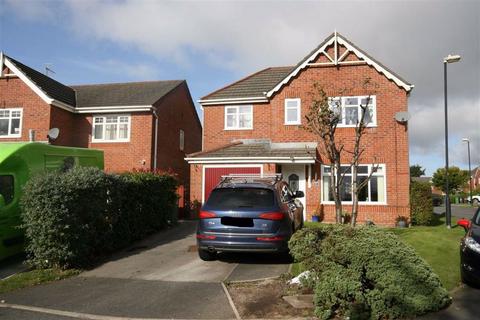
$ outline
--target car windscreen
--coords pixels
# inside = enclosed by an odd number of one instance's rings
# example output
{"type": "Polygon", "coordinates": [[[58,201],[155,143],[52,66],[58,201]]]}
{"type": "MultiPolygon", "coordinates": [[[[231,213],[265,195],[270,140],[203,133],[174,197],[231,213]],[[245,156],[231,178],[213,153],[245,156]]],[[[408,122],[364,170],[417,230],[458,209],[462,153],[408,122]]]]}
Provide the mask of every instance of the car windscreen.
{"type": "Polygon", "coordinates": [[[473,219],[474,224],[479,225],[480,225],[480,208],[478,208],[476,213],[473,219]]]}
{"type": "Polygon", "coordinates": [[[206,205],[209,209],[218,210],[232,210],[244,208],[266,208],[274,206],[274,194],[272,190],[259,188],[223,188],[221,189],[214,189],[210,195],[206,205]]]}

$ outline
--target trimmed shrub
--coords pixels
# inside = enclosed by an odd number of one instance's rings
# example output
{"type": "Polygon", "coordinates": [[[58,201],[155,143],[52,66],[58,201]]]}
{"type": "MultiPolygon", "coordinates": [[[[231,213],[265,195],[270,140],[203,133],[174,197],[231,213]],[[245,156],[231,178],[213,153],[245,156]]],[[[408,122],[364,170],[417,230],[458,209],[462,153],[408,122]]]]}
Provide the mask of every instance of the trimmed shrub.
{"type": "Polygon", "coordinates": [[[413,225],[430,225],[433,219],[433,201],[431,187],[429,183],[425,182],[411,181],[410,184],[410,195],[411,217],[411,221],[413,225]]]}
{"type": "Polygon", "coordinates": [[[175,222],[176,196],[176,179],[172,176],[144,172],[121,175],[107,174],[97,168],[76,167],[66,172],[56,171],[46,172],[33,178],[26,184],[21,202],[23,226],[27,240],[26,251],[31,264],[40,268],[67,268],[74,267],[79,268],[92,265],[99,256],[126,246],[132,242],[138,240],[175,222]]]}
{"type": "Polygon", "coordinates": [[[289,244],[291,254],[304,265],[305,269],[313,272],[308,282],[312,285],[315,295],[316,315],[323,319],[328,319],[337,315],[348,316],[352,319],[388,319],[412,317],[441,309],[451,302],[447,292],[443,287],[438,277],[427,263],[417,255],[414,249],[400,241],[395,234],[373,227],[361,227],[353,228],[343,225],[322,225],[314,228],[305,228],[294,234],[289,244]]]}

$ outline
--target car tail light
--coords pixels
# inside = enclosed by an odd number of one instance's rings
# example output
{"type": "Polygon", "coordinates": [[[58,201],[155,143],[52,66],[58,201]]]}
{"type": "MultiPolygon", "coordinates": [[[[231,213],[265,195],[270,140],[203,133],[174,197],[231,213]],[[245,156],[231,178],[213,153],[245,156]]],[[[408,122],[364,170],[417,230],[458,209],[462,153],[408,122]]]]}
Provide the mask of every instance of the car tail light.
{"type": "Polygon", "coordinates": [[[202,219],[215,218],[216,216],[216,214],[208,211],[200,211],[199,216],[200,219],[202,219]]]}
{"type": "Polygon", "coordinates": [[[276,236],[274,237],[257,237],[256,240],[259,241],[281,241],[285,239],[284,237],[276,236]]]}
{"type": "Polygon", "coordinates": [[[197,234],[196,237],[198,239],[212,240],[216,239],[216,236],[211,235],[197,234]]]}
{"type": "Polygon", "coordinates": [[[282,212],[266,212],[268,213],[263,213],[259,215],[259,218],[269,220],[283,220],[285,216],[284,215],[282,212]]]}

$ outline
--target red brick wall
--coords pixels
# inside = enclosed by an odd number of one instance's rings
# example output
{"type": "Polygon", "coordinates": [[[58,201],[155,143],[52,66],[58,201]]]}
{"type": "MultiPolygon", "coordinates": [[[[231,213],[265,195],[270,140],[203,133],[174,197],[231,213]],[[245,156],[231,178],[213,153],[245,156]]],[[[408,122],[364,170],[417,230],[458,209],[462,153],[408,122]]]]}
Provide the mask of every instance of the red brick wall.
{"type": "Polygon", "coordinates": [[[177,173],[182,181],[188,180],[189,175],[189,168],[188,164],[184,159],[187,154],[193,153],[201,150],[202,129],[197,117],[196,112],[187,87],[184,82],[172,92],[154,105],[158,110],[157,114],[159,118],[157,160],[159,169],[172,169],[177,173]],[[184,151],[180,151],[180,129],[184,130],[185,138],[184,151]]]}
{"type": "Polygon", "coordinates": [[[20,138],[0,138],[0,142],[15,141],[28,141],[29,137],[29,129],[34,129],[36,132],[36,140],[41,141],[46,141],[47,133],[50,127],[50,106],[47,104],[20,79],[18,78],[0,78],[0,109],[11,108],[23,108],[22,129],[22,133],[20,138]]]}
{"type": "Polygon", "coordinates": [[[89,137],[87,147],[103,150],[105,159],[105,170],[111,172],[119,172],[130,171],[133,169],[151,169],[152,131],[153,129],[152,122],[153,117],[151,112],[138,112],[134,113],[130,113],[131,119],[130,140],[127,142],[92,142],[92,127],[93,115],[76,115],[80,119],[78,123],[79,127],[77,130],[76,144],[79,145],[85,142],[85,137],[89,137]]]}
{"type": "Polygon", "coordinates": [[[75,136],[77,115],[73,114],[73,113],[57,107],[50,106],[50,128],[57,128],[60,130],[60,134],[57,140],[52,143],[56,145],[67,146],[77,146],[74,144],[75,136]]]}
{"type": "MultiPolygon", "coordinates": [[[[359,221],[369,218],[381,224],[393,224],[397,215],[409,215],[409,195],[408,127],[395,122],[394,116],[397,111],[407,111],[407,95],[404,89],[400,88],[396,84],[377,72],[374,68],[366,65],[354,65],[356,66],[326,67],[310,67],[303,71],[285,87],[273,97],[269,103],[257,104],[253,105],[253,130],[224,131],[224,106],[204,106],[204,149],[206,150],[227,144],[236,139],[270,139],[274,142],[318,141],[318,138],[304,130],[299,126],[284,126],[284,98],[302,98],[302,123],[309,106],[312,102],[312,97],[309,93],[313,91],[312,84],[318,82],[330,96],[376,95],[377,127],[373,128],[368,128],[363,141],[367,148],[361,163],[385,163],[387,175],[387,206],[371,205],[362,205],[359,221]],[[366,89],[363,84],[368,77],[371,83],[366,89]]],[[[338,128],[337,133],[337,138],[345,141],[347,150],[353,148],[354,128],[338,128]]],[[[308,199],[316,199],[316,206],[314,201],[307,201],[309,215],[319,206],[320,182],[317,186],[313,186],[307,192],[308,199]]],[[[323,208],[327,222],[332,220],[333,206],[324,204],[323,208]]],[[[320,179],[319,169],[316,173],[320,179]]],[[[198,185],[193,188],[202,188],[198,185]]]]}

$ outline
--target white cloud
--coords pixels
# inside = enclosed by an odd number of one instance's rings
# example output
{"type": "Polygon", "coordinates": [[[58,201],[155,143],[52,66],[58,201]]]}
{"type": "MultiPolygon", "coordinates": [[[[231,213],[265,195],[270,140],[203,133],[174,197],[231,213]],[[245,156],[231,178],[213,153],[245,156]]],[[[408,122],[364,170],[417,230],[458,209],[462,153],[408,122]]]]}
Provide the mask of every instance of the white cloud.
{"type": "MultiPolygon", "coordinates": [[[[449,101],[448,114],[449,136],[449,162],[454,165],[461,166],[465,168],[468,163],[466,146],[461,142],[462,138],[470,138],[471,158],[472,166],[480,165],[480,99],[472,100],[463,100],[457,100],[449,101]]],[[[420,155],[429,155],[432,157],[444,158],[444,127],[444,102],[438,98],[433,105],[410,105],[410,111],[412,117],[409,123],[410,139],[410,149],[412,153],[420,155]]]]}

